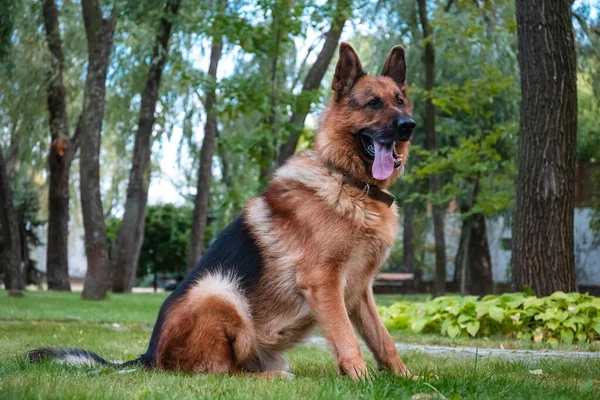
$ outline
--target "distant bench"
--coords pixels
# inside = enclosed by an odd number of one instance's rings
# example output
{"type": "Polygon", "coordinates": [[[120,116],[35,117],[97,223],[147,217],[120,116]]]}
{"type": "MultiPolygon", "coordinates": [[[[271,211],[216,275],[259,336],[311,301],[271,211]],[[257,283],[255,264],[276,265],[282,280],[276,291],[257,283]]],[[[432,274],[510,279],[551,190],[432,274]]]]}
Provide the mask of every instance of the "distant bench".
{"type": "Polygon", "coordinates": [[[373,289],[375,293],[382,294],[388,294],[401,293],[414,292],[414,273],[379,273],[375,278],[373,289]]]}

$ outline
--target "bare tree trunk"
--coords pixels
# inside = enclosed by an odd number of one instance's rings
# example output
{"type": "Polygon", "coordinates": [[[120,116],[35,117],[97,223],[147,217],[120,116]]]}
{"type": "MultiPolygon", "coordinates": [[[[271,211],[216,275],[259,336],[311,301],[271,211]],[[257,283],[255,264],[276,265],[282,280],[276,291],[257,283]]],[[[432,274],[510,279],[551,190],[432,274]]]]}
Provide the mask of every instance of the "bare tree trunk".
{"type": "Polygon", "coordinates": [[[13,201],[13,195],[8,174],[7,173],[3,151],[0,147],[0,221],[2,232],[2,240],[3,248],[2,255],[4,267],[4,283],[10,297],[21,297],[24,286],[24,274],[21,256],[20,239],[18,217],[13,201]]]}
{"type": "Polygon", "coordinates": [[[420,282],[421,275],[417,268],[415,260],[415,242],[414,234],[415,214],[416,210],[413,204],[409,203],[405,203],[403,207],[404,212],[403,229],[403,262],[405,270],[414,273],[414,288],[417,289],[420,282]]]}
{"type": "Polygon", "coordinates": [[[261,150],[261,162],[259,174],[259,179],[261,187],[265,187],[272,174],[274,169],[275,153],[276,146],[278,145],[279,127],[277,119],[277,109],[279,101],[279,93],[278,70],[279,61],[283,31],[282,14],[287,13],[289,9],[289,1],[275,1],[271,9],[272,17],[272,30],[275,42],[270,68],[271,74],[270,110],[267,119],[267,123],[272,134],[271,144],[263,146],[261,150]]]}
{"type": "Polygon", "coordinates": [[[476,178],[470,179],[470,183],[473,185],[472,192],[468,199],[460,203],[460,212],[464,215],[459,246],[455,260],[455,266],[454,285],[460,288],[461,294],[485,295],[493,292],[493,287],[491,257],[487,237],[486,221],[484,213],[471,213],[473,207],[476,203],[480,187],[480,179],[478,175],[476,178]]]}
{"type": "Polygon", "coordinates": [[[513,252],[512,263],[514,289],[520,290],[526,285],[532,287],[538,295],[548,295],[557,290],[568,292],[577,290],[574,260],[574,229],[575,157],[577,121],[576,60],[571,8],[572,1],[562,0],[518,0],[516,6],[522,97],[520,131],[516,186],[516,204],[513,228],[513,252]]]}
{"type": "Polygon", "coordinates": [[[307,116],[310,111],[311,102],[306,100],[307,94],[318,89],[336,50],[345,24],[351,11],[348,8],[348,1],[344,0],[338,0],[336,13],[331,25],[330,29],[325,35],[325,42],[315,62],[310,69],[304,81],[301,93],[298,97],[295,110],[290,119],[290,127],[291,131],[287,141],[280,146],[277,161],[277,166],[283,165],[294,153],[298,144],[305,122],[307,116]]]}
{"type": "Polygon", "coordinates": [[[469,292],[474,295],[486,295],[493,292],[493,286],[491,256],[487,238],[486,221],[485,216],[481,213],[476,213],[471,216],[472,220],[471,233],[469,249],[469,258],[470,266],[469,271],[470,277],[469,288],[469,292]]]}
{"type": "Polygon", "coordinates": [[[76,135],[80,135],[81,139],[80,183],[81,187],[81,201],[85,234],[87,265],[87,270],[82,298],[89,300],[103,300],[110,285],[108,247],[100,189],[99,162],[102,124],[104,112],[107,69],[111,53],[115,22],[114,17],[103,18],[99,0],[82,0],[82,8],[88,47],[88,65],[84,96],[84,105],[78,122],[76,135]]]}
{"type": "MultiPolygon", "coordinates": [[[[437,149],[437,140],[435,128],[435,107],[432,101],[432,93],[435,83],[435,51],[433,42],[431,36],[431,30],[428,19],[426,1],[424,0],[418,0],[418,5],[422,31],[425,42],[424,58],[425,70],[425,89],[427,98],[425,106],[425,148],[434,153],[437,149]]],[[[446,259],[444,229],[444,211],[442,205],[434,204],[432,208],[435,243],[435,269],[434,296],[440,296],[445,294],[446,286],[446,259]]],[[[430,176],[430,190],[434,195],[440,192],[441,186],[439,173],[430,176]]]]}
{"type": "Polygon", "coordinates": [[[492,268],[490,251],[487,236],[485,216],[480,213],[469,214],[464,220],[461,232],[460,242],[455,262],[456,268],[454,283],[460,288],[461,294],[485,295],[493,292],[492,268]]]}
{"type": "MultiPolygon", "coordinates": [[[[204,234],[207,223],[211,182],[212,178],[212,161],[215,150],[216,140],[218,133],[217,119],[213,109],[216,103],[216,91],[214,86],[207,91],[204,105],[206,114],[205,132],[200,153],[200,159],[198,173],[197,191],[194,202],[193,218],[190,236],[187,259],[188,265],[188,270],[191,270],[200,257],[204,243],[204,234]]],[[[222,51],[222,37],[219,33],[213,37],[212,42],[209,68],[208,74],[216,83],[217,72],[218,66],[222,51]]],[[[223,9],[226,8],[227,2],[223,1],[223,9]]]]}
{"type": "Polygon", "coordinates": [[[52,139],[48,161],[50,173],[49,186],[47,253],[47,277],[49,290],[70,290],[68,267],[69,201],[70,201],[69,188],[70,168],[79,144],[78,137],[70,138],[68,124],[66,91],[63,81],[63,68],[64,58],[59,27],[58,10],[54,0],[43,0],[43,15],[47,41],[51,56],[52,74],[50,83],[48,87],[48,102],[50,133],[52,139]]]}
{"type": "Polygon", "coordinates": [[[167,0],[160,23],[160,27],[154,43],[151,65],[149,70],[145,88],[142,94],[138,128],[135,141],[124,215],[117,237],[114,252],[114,271],[112,288],[114,292],[130,292],[135,282],[137,264],[143,241],[144,226],[150,176],[151,137],[155,120],[155,108],[158,97],[162,73],[168,57],[168,44],[171,34],[174,17],[177,13],[180,5],[180,0],[167,0]]]}

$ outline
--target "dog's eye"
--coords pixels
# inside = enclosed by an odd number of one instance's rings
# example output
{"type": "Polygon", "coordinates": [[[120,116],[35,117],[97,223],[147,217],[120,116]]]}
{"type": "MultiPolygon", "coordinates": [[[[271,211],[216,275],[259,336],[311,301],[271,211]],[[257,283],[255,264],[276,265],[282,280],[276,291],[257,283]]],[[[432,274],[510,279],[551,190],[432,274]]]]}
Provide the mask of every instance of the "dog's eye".
{"type": "Polygon", "coordinates": [[[375,108],[377,108],[381,106],[381,100],[377,98],[371,100],[366,104],[369,106],[375,108]]]}
{"type": "Polygon", "coordinates": [[[397,99],[397,103],[399,107],[403,107],[404,105],[404,103],[403,98],[402,100],[399,96],[397,99]]]}

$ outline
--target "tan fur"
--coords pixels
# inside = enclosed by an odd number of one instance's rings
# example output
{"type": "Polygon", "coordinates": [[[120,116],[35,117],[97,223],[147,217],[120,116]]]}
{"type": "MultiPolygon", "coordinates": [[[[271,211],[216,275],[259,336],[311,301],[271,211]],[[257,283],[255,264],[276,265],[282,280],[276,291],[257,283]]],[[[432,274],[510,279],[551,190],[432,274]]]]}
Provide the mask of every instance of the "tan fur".
{"type": "MultiPolygon", "coordinates": [[[[289,367],[280,354],[303,340],[317,324],[331,345],[341,373],[349,375],[353,379],[365,379],[367,373],[353,325],[364,339],[381,367],[402,375],[410,375],[397,353],[392,340],[378,316],[371,286],[376,272],[386,259],[398,233],[398,210],[370,198],[358,188],[344,183],[341,174],[327,167],[332,164],[355,178],[384,189],[400,175],[402,168],[397,168],[386,181],[375,181],[352,133],[364,127],[387,123],[399,113],[412,114],[412,108],[406,94],[406,82],[392,80],[403,79],[404,71],[398,68],[398,59],[403,61],[404,51],[398,47],[392,51],[384,69],[388,76],[373,77],[365,75],[354,51],[347,45],[342,45],[333,87],[337,95],[321,118],[315,149],[298,153],[279,169],[262,196],[249,201],[243,212],[243,218],[263,255],[262,273],[258,283],[245,294],[241,305],[238,294],[220,296],[213,291],[208,295],[199,289],[190,291],[169,313],[159,348],[159,365],[165,368],[219,373],[240,371],[264,372],[285,370],[289,367]],[[364,102],[373,94],[382,99],[386,106],[376,112],[353,106],[351,102],[364,102]],[[398,107],[398,97],[404,100],[404,109],[398,107]],[[179,360],[177,365],[168,362],[172,359],[179,360]],[[354,68],[348,74],[344,68],[354,68]]],[[[407,162],[409,142],[396,142],[396,152],[407,162]]]]}

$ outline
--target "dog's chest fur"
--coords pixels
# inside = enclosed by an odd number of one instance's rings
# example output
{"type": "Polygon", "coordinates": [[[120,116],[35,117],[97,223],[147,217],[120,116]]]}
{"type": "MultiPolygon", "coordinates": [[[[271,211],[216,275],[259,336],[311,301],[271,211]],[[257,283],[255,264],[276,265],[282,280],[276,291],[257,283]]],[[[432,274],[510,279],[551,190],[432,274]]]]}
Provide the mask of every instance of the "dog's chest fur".
{"type": "Polygon", "coordinates": [[[321,165],[312,151],[296,155],[292,161],[279,170],[264,196],[252,200],[246,207],[246,218],[263,254],[264,262],[262,275],[257,285],[249,294],[250,305],[260,344],[265,348],[279,351],[291,347],[306,336],[315,324],[309,308],[298,287],[298,281],[319,269],[342,275],[345,300],[348,311],[353,309],[361,293],[372,284],[373,277],[388,255],[397,235],[397,209],[372,200],[355,188],[342,185],[340,178],[321,165]]]}

